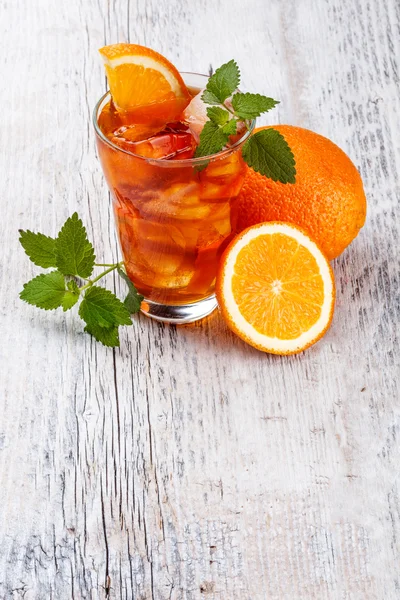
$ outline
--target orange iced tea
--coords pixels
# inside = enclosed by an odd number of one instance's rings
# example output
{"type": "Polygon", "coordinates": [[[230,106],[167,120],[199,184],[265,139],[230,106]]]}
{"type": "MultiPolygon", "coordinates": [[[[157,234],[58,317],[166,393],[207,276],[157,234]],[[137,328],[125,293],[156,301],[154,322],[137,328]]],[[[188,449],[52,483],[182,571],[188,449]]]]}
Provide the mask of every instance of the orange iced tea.
{"type": "MultiPolygon", "coordinates": [[[[168,123],[160,129],[160,123],[129,124],[129,119],[116,111],[109,95],[99,102],[97,113],[97,146],[104,172],[113,198],[114,214],[127,273],[137,288],[149,301],[163,305],[184,305],[201,301],[213,295],[218,262],[222,252],[232,238],[237,218],[237,200],[244,178],[245,166],[240,149],[248,134],[208,160],[194,158],[197,141],[185,122],[168,123]]],[[[193,96],[199,90],[188,88],[193,96]]]]}

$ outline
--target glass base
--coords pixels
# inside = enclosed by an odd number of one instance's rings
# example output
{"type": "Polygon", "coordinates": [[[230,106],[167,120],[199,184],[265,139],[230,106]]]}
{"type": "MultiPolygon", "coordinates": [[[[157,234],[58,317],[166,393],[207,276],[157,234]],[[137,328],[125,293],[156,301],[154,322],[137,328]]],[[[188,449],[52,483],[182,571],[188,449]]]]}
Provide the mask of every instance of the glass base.
{"type": "Polygon", "coordinates": [[[165,305],[157,303],[145,298],[144,302],[148,304],[149,308],[146,312],[142,310],[143,314],[151,318],[162,322],[174,324],[184,324],[194,322],[207,316],[213,312],[217,306],[217,302],[214,293],[213,295],[194,303],[183,305],[165,305]]]}

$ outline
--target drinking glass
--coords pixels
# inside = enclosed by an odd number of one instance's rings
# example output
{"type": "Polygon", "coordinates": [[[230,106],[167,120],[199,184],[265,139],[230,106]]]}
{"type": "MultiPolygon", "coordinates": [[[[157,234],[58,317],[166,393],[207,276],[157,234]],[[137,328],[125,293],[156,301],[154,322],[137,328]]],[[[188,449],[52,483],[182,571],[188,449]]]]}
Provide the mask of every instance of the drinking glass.
{"type": "MultiPolygon", "coordinates": [[[[177,324],[193,322],[210,314],[217,306],[214,290],[218,265],[221,254],[234,236],[238,213],[238,196],[244,180],[246,166],[241,155],[241,148],[255,126],[253,121],[239,140],[228,148],[208,157],[172,160],[143,157],[113,143],[100,129],[98,119],[104,106],[110,101],[110,95],[108,91],[98,102],[94,111],[94,123],[98,152],[107,183],[112,196],[115,221],[126,271],[139,292],[145,297],[146,307],[145,314],[157,320],[177,324]]],[[[194,92],[206,86],[207,76],[191,73],[182,73],[185,83],[194,92]]]]}

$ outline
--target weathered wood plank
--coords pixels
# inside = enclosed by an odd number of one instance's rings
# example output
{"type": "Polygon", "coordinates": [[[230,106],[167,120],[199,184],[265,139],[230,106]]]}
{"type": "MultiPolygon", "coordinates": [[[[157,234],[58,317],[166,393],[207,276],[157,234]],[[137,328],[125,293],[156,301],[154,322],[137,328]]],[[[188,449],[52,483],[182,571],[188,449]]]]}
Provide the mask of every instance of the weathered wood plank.
{"type": "Polygon", "coordinates": [[[6,110],[1,129],[0,157],[2,217],[0,298],[2,320],[0,426],[0,599],[188,599],[394,599],[400,597],[399,564],[400,508],[398,479],[400,414],[399,397],[399,218],[399,46],[400,10],[397,0],[354,0],[250,1],[126,0],[105,3],[90,0],[61,3],[0,3],[3,55],[1,101],[6,110]],[[204,71],[234,56],[242,68],[244,86],[280,98],[279,109],[267,120],[299,124],[327,135],[347,151],[362,172],[369,203],[368,223],[356,241],[334,264],[338,293],[335,320],[325,339],[302,356],[284,358],[262,355],[231,335],[217,314],[198,325],[176,328],[155,324],[141,316],[122,336],[120,350],[105,349],[84,335],[76,314],[42,313],[21,304],[17,297],[23,283],[33,272],[17,242],[17,228],[35,228],[52,233],[76,208],[84,220],[101,259],[115,258],[118,253],[106,187],[95,154],[90,119],[92,107],[106,85],[96,51],[102,44],[124,40],[146,44],[166,54],[182,70],[204,71]]]}

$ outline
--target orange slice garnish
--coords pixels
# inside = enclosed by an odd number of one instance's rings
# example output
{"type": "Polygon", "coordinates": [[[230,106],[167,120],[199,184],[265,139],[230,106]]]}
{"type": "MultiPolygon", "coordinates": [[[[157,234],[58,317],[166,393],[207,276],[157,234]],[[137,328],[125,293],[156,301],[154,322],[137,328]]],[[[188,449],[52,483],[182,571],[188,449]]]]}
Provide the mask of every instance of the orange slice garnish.
{"type": "Polygon", "coordinates": [[[303,351],[321,338],[330,326],[334,310],[335,290],[333,273],[328,261],[316,244],[303,230],[291,224],[276,222],[269,222],[250,227],[233,240],[222,256],[217,280],[216,293],[222,314],[229,327],[246,342],[262,351],[278,354],[291,354],[303,351]]]}
{"type": "Polygon", "coordinates": [[[177,120],[191,98],[182,78],[176,68],[162,55],[146,47],[133,44],[122,43],[103,47],[99,51],[104,62],[108,81],[113,101],[117,109],[122,112],[128,112],[132,122],[141,123],[162,121],[166,123],[177,120]]]}

